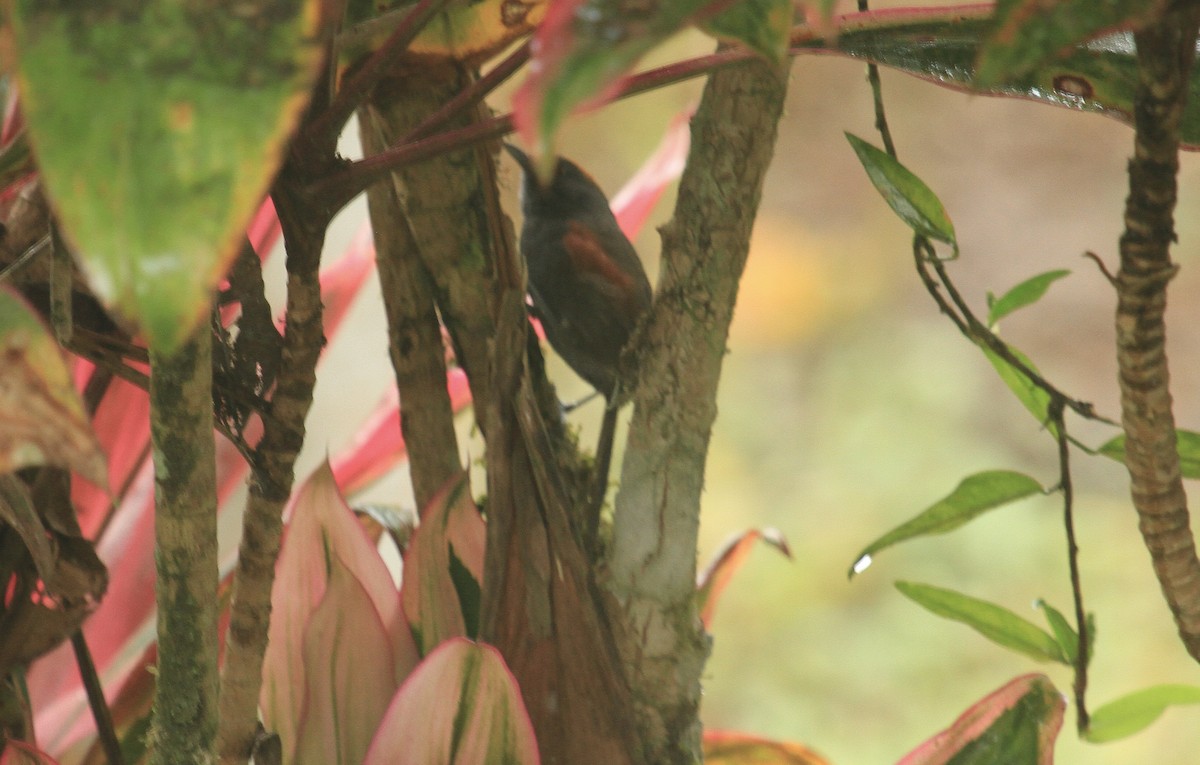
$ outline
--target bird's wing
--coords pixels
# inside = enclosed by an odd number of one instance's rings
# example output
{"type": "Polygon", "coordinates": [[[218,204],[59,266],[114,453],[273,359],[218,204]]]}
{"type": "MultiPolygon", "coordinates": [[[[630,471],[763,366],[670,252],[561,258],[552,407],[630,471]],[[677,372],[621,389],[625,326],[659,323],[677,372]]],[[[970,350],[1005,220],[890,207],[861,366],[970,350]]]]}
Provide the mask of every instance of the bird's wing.
{"type": "Polygon", "coordinates": [[[592,229],[573,221],[568,224],[563,243],[576,275],[605,298],[620,305],[624,309],[617,318],[622,324],[630,324],[644,308],[638,286],[633,277],[620,268],[610,252],[612,248],[621,247],[627,249],[632,257],[637,257],[627,240],[605,242],[592,229]]]}

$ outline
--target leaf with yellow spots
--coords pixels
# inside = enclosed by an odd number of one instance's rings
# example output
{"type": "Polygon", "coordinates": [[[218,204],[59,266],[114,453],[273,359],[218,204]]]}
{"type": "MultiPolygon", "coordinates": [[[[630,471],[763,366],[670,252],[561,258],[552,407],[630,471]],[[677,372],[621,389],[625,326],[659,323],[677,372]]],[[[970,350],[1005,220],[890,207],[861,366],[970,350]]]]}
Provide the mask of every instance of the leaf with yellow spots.
{"type": "Polygon", "coordinates": [[[23,106],[38,167],[67,237],[79,257],[93,289],[102,300],[139,324],[151,345],[169,353],[207,312],[211,291],[237,249],[245,229],[279,165],[286,142],[319,70],[318,2],[285,3],[274,0],[250,0],[239,4],[237,13],[163,0],[139,3],[135,12],[122,0],[69,3],[17,0],[11,4],[11,23],[23,106]]]}

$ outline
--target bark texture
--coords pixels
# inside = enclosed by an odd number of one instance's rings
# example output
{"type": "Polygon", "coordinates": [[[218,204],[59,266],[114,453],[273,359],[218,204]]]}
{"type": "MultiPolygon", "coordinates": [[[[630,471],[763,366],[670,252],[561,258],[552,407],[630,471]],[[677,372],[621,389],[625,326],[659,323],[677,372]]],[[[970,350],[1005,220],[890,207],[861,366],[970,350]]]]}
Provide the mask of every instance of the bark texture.
{"type": "Polygon", "coordinates": [[[1154,23],[1135,33],[1139,78],[1135,99],[1135,148],[1128,167],[1130,188],[1125,211],[1125,230],[1120,241],[1120,270],[1116,278],[1118,297],[1116,328],[1126,462],[1131,478],[1131,495],[1139,517],[1139,527],[1186,650],[1200,662],[1200,570],[1181,476],[1170,390],[1164,316],[1167,286],[1178,268],[1171,262],[1169,248],[1175,237],[1173,215],[1176,202],[1180,121],[1187,98],[1200,13],[1194,3],[1173,5],[1154,23]]]}
{"type": "Polygon", "coordinates": [[[151,350],[150,400],[155,483],[156,587],[158,651],[158,675],[149,745],[151,765],[207,764],[213,762],[218,721],[217,620],[217,587],[218,583],[214,425],[212,405],[211,329],[203,321],[190,339],[169,356],[151,350]]]}
{"type": "Polygon", "coordinates": [[[709,437],[716,414],[716,393],[737,291],[786,93],[787,72],[757,61],[711,73],[693,122],[691,150],[681,183],[674,219],[664,227],[662,269],[651,320],[644,332],[638,360],[639,379],[616,503],[609,589],[621,607],[613,618],[625,621],[622,656],[633,683],[637,718],[649,763],[693,763],[700,758],[700,679],[710,646],[695,609],[695,579],[698,518],[709,437]]]}

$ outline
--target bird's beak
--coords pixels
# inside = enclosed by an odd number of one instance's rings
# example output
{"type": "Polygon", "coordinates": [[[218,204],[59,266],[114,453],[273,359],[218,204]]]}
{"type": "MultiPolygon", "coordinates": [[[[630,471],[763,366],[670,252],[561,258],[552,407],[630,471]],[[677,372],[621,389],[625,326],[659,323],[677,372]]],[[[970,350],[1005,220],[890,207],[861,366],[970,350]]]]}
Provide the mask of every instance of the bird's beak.
{"type": "Polygon", "coordinates": [[[510,143],[502,143],[504,148],[518,163],[528,178],[537,179],[538,185],[542,188],[546,188],[551,182],[557,160],[553,157],[539,158],[543,161],[536,161],[520,148],[510,143]]]}

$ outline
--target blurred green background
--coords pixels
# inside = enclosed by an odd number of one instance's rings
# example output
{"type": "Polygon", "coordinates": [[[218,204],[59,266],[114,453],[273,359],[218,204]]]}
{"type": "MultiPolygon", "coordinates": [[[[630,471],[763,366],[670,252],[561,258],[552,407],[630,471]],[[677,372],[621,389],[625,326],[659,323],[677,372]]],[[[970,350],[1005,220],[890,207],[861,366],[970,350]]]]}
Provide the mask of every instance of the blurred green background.
{"type": "MultiPolygon", "coordinates": [[[[904,599],[891,585],[898,578],[953,588],[1006,605],[1040,623],[1032,604],[1039,596],[1071,613],[1059,497],[1038,498],[998,510],[945,537],[917,541],[884,551],[868,571],[849,583],[845,571],[864,545],[946,494],[968,473],[1001,468],[1024,470],[1048,486],[1058,481],[1054,442],[999,382],[988,362],[941,317],[913,274],[908,233],[870,186],[842,133],[847,130],[878,144],[863,64],[821,55],[794,61],[789,101],[756,230],[726,360],[707,472],[700,563],[730,534],[749,527],[778,526],[792,545],[793,561],[763,546],[734,580],[717,613],[713,654],[705,678],[705,724],[801,741],[842,765],[891,762],[950,723],[972,702],[1021,673],[1044,671],[1068,695],[1072,678],[1065,667],[1040,665],[991,644],[965,627],[936,618],[904,599]]],[[[1026,277],[1057,267],[1073,270],[1040,303],[1005,320],[1003,331],[1060,387],[1118,418],[1112,289],[1083,252],[1091,249],[1115,269],[1132,130],[1109,119],[1026,102],[972,97],[884,70],[884,94],[901,159],[939,194],[955,223],[963,252],[950,272],[982,315],[987,290],[999,294],[1026,277]]],[[[1200,683],[1200,674],[1178,641],[1141,542],[1121,465],[1075,452],[1077,516],[1086,604],[1100,625],[1088,701],[1093,707],[1151,683],[1200,683]]],[[[374,404],[391,376],[377,286],[369,286],[323,365],[301,474],[341,445],[374,404]]],[[[562,137],[562,152],[589,169],[611,195],[653,149],[670,117],[698,99],[700,81],[625,101],[569,122],[562,137]]],[[[1175,258],[1184,266],[1171,286],[1169,350],[1179,426],[1200,429],[1200,334],[1192,323],[1200,284],[1197,259],[1200,162],[1184,156],[1175,258]]],[[[1200,709],[1169,710],[1147,733],[1100,747],[1077,740],[1070,708],[1057,751],[1061,765],[1190,765],[1200,760],[1200,709]]],[[[654,55],[651,64],[709,51],[711,41],[685,34],[654,55]]],[[[659,244],[654,227],[668,218],[673,198],[669,194],[637,243],[653,274],[659,244]]],[[[361,202],[342,215],[330,243],[335,252],[366,216],[361,202]]],[[[402,475],[376,486],[370,500],[412,503],[402,475]]],[[[550,368],[565,401],[586,393],[586,386],[559,363],[550,368]]],[[[1110,438],[1112,430],[1072,419],[1070,432],[1094,446],[1110,438]]],[[[592,444],[600,412],[594,405],[573,415],[592,444]]],[[[516,169],[507,165],[506,185],[515,194],[516,169]]],[[[466,442],[472,459],[483,454],[478,440],[466,442]]],[[[507,112],[507,90],[492,105],[507,112]]]]}

